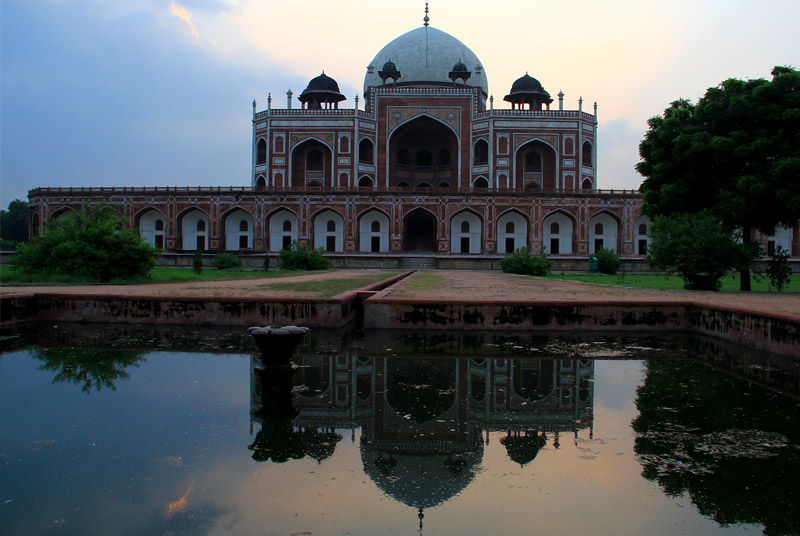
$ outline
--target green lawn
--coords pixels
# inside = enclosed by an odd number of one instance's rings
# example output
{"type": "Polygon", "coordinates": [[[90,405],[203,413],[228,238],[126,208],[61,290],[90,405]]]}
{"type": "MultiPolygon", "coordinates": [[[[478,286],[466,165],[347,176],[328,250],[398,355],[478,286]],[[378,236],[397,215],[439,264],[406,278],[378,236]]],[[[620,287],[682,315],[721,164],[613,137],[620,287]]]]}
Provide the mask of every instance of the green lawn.
{"type": "Polygon", "coordinates": [[[337,279],[317,280],[301,282],[280,282],[263,285],[265,289],[307,292],[313,292],[322,297],[329,298],[350,290],[357,289],[376,282],[384,280],[402,273],[397,271],[395,272],[384,272],[379,274],[367,275],[351,278],[337,279]]]}
{"type": "MultiPolygon", "coordinates": [[[[194,273],[191,268],[156,267],[152,270],[149,278],[129,281],[111,281],[114,284],[178,283],[223,280],[259,279],[270,279],[302,274],[307,272],[280,270],[265,271],[251,268],[220,270],[213,268],[206,268],[199,274],[194,273]]],[[[78,285],[97,284],[96,281],[67,276],[51,275],[30,275],[18,273],[9,266],[0,266],[0,282],[4,285],[78,285]]],[[[320,271],[319,273],[325,273],[328,271],[320,271]]]]}
{"type": "Polygon", "coordinates": [[[405,289],[416,291],[425,291],[434,290],[445,286],[447,278],[441,275],[422,271],[417,271],[412,278],[406,280],[403,285],[405,289]]]}
{"type": "MultiPolygon", "coordinates": [[[[683,290],[683,279],[676,275],[669,276],[660,274],[640,273],[633,273],[612,275],[582,272],[580,273],[554,273],[545,277],[549,279],[556,279],[598,284],[613,285],[664,290],[683,290]]],[[[770,292],[768,277],[752,276],[751,281],[752,290],[758,292],[770,292]]],[[[722,278],[722,291],[739,291],[739,275],[732,275],[722,278]]],[[[800,292],[800,276],[794,276],[788,285],[784,287],[783,292],[800,292]]]]}

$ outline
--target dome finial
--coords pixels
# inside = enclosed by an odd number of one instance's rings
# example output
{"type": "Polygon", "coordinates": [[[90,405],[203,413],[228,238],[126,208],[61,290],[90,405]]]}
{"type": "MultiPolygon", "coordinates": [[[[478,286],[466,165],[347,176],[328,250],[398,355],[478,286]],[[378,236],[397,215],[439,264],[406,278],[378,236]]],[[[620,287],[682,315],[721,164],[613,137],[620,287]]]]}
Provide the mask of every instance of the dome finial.
{"type": "Polygon", "coordinates": [[[428,15],[429,10],[428,7],[428,2],[426,2],[425,5],[425,15],[423,19],[424,23],[425,28],[426,27],[429,25],[429,21],[430,19],[428,15]]]}

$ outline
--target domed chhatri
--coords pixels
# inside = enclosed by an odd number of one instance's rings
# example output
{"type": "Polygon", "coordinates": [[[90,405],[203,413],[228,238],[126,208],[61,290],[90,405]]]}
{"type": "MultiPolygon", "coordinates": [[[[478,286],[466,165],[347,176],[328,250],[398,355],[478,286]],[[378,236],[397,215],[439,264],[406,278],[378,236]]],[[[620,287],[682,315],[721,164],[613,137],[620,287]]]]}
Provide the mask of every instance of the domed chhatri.
{"type": "Polygon", "coordinates": [[[378,73],[384,85],[389,78],[395,83],[402,76],[395,63],[391,61],[387,61],[383,66],[383,68],[378,73]]]}
{"type": "Polygon", "coordinates": [[[465,67],[465,71],[473,70],[473,76],[469,85],[480,87],[484,98],[488,98],[488,81],[480,61],[476,54],[460,41],[449,34],[430,26],[423,26],[403,34],[386,45],[371,62],[364,80],[364,96],[368,95],[369,88],[383,85],[380,74],[375,72],[375,67],[391,62],[403,73],[402,81],[397,85],[452,85],[452,80],[449,76],[455,64],[462,63],[465,67]]]}
{"type": "Polygon", "coordinates": [[[328,76],[324,73],[312,79],[305,90],[301,94],[298,99],[308,109],[329,109],[331,108],[338,109],[338,103],[346,99],[340,92],[338,84],[334,79],[328,76]]]}
{"type": "Polygon", "coordinates": [[[525,75],[517,79],[512,85],[510,93],[504,97],[504,100],[512,103],[512,108],[524,109],[524,105],[528,103],[530,110],[542,110],[542,104],[546,105],[549,110],[549,104],[554,101],[538,80],[530,76],[527,72],[525,75]]]}

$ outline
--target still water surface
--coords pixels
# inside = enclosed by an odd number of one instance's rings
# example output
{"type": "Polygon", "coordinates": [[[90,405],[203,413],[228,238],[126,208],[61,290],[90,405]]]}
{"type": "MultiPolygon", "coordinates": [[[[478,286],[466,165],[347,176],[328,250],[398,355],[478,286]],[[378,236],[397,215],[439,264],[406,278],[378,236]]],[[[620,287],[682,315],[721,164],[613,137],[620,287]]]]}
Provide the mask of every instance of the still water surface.
{"type": "Polygon", "coordinates": [[[759,354],[706,339],[659,339],[593,335],[587,338],[537,335],[312,332],[296,355],[297,370],[290,379],[253,372],[255,344],[239,331],[63,325],[38,327],[2,341],[0,361],[0,534],[129,535],[531,534],[800,534],[800,369],[794,360],[759,354]]]}

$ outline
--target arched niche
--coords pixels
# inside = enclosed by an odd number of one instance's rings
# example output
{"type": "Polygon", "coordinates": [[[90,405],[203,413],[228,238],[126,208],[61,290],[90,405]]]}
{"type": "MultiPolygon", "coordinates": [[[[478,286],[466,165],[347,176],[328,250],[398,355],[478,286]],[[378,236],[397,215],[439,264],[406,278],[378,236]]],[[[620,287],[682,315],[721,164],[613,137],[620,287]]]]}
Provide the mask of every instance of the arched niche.
{"type": "Polygon", "coordinates": [[[436,184],[444,180],[451,184],[457,183],[457,166],[452,165],[449,158],[443,159],[442,156],[446,154],[453,155],[458,154],[458,140],[453,130],[441,122],[425,115],[411,120],[394,130],[389,141],[389,168],[390,186],[398,186],[402,183],[408,183],[412,188],[424,183],[429,185],[436,184]]]}
{"type": "Polygon", "coordinates": [[[523,215],[515,211],[509,211],[500,216],[497,221],[497,253],[503,254],[512,252],[519,248],[527,246],[528,221],[523,215]]]}
{"type": "Polygon", "coordinates": [[[275,252],[290,247],[293,241],[298,240],[299,222],[298,218],[293,212],[283,209],[272,213],[269,218],[269,250],[275,252]]]}
{"type": "Polygon", "coordinates": [[[481,253],[482,246],[481,239],[482,221],[475,213],[465,210],[455,215],[451,220],[450,230],[451,240],[451,253],[481,253]]]}
{"type": "Polygon", "coordinates": [[[589,253],[593,254],[602,247],[617,252],[618,223],[617,220],[607,212],[600,212],[592,217],[589,221],[589,253]]]}
{"type": "Polygon", "coordinates": [[[573,251],[573,238],[574,222],[569,216],[562,212],[557,211],[547,215],[543,221],[543,246],[546,254],[571,254],[573,251]]]}
{"type": "Polygon", "coordinates": [[[389,217],[381,211],[373,209],[364,213],[359,220],[359,251],[364,252],[389,252],[389,217]]]}
{"type": "Polygon", "coordinates": [[[325,210],[314,217],[313,223],[314,231],[314,249],[321,248],[329,252],[343,251],[344,221],[341,215],[331,210],[325,210]]]}
{"type": "Polygon", "coordinates": [[[253,235],[254,225],[252,216],[247,212],[241,209],[236,209],[231,212],[227,213],[224,218],[225,236],[225,250],[240,250],[253,248],[253,235]]]}

